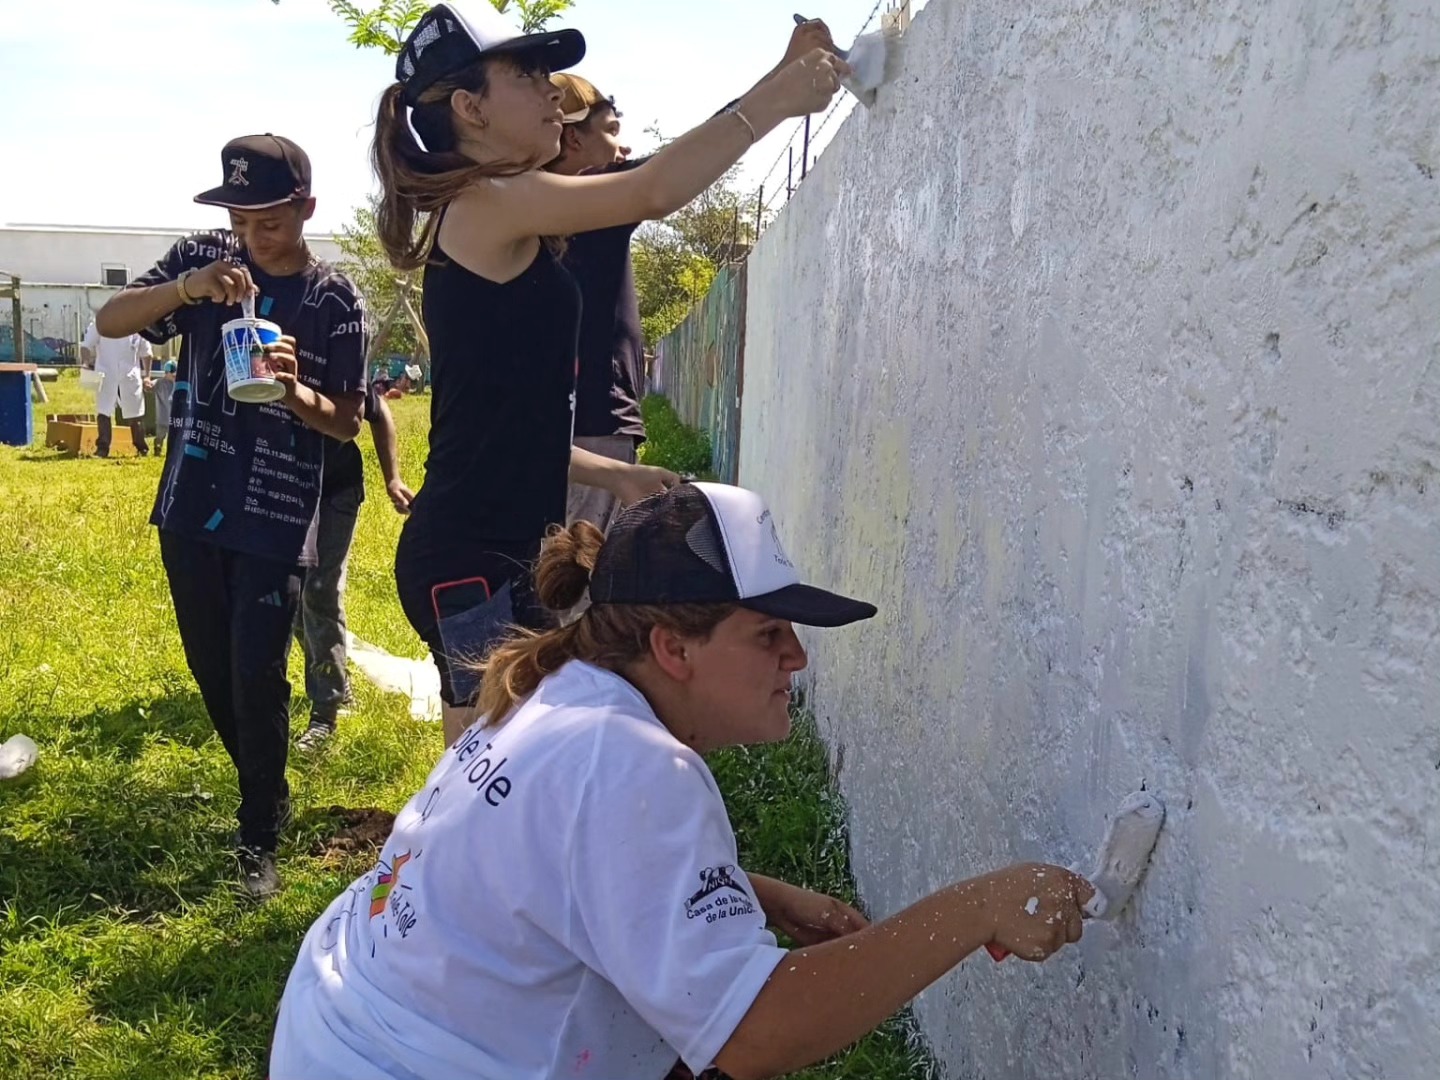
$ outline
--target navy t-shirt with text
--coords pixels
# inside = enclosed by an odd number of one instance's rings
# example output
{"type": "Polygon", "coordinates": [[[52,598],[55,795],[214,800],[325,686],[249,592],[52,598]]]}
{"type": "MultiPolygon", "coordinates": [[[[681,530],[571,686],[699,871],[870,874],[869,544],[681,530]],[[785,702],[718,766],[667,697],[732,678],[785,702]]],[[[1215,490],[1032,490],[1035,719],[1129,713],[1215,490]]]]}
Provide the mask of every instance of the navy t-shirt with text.
{"type": "MultiPolygon", "coordinates": [[[[206,303],[181,307],[141,333],[157,345],[182,335],[171,428],[175,443],[167,457],[150,523],[170,532],[207,541],[230,550],[303,566],[315,565],[315,530],[326,439],[281,403],[239,404],[227,394],[221,338],[222,324],[242,316],[241,306],[206,303]]],[[[150,271],[130,283],[135,289],[175,280],[181,272],[227,258],[247,266],[259,290],[254,311],[295,338],[300,382],[331,398],[364,391],[366,338],[363,303],[348,277],[315,259],[302,272],[284,277],[269,276],[252,263],[228,229],[182,238],[150,271]]]]}

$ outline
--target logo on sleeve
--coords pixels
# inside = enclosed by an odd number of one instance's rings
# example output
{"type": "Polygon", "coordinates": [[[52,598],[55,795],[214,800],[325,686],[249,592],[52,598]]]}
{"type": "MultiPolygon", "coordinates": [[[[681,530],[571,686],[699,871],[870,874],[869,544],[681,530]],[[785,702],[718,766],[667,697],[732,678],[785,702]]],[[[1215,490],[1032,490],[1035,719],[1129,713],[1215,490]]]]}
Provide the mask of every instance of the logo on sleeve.
{"type": "Polygon", "coordinates": [[[698,875],[703,886],[685,901],[686,919],[703,919],[709,924],[722,919],[753,914],[756,907],[745,890],[734,878],[736,867],[731,865],[704,868],[698,875]]]}

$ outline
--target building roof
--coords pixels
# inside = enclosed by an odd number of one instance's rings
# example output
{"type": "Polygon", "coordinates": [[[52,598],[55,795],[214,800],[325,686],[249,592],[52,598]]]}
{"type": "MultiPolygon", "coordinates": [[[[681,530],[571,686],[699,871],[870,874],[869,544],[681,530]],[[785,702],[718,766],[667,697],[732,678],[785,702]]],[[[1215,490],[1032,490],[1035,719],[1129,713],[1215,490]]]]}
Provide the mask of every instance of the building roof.
{"type": "MultiPolygon", "coordinates": [[[[11,222],[0,228],[42,232],[83,233],[118,235],[187,235],[209,231],[217,227],[212,223],[207,225],[170,227],[122,226],[105,226],[35,223],[17,223],[11,222]]],[[[310,236],[323,239],[333,239],[340,235],[332,232],[306,232],[310,236]]]]}

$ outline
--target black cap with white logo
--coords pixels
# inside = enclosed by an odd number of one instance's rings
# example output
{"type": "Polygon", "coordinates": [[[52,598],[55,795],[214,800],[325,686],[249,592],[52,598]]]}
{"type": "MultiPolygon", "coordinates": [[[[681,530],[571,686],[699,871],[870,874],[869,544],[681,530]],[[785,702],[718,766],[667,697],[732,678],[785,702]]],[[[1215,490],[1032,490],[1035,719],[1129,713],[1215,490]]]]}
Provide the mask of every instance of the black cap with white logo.
{"type": "Polygon", "coordinates": [[[436,82],[459,71],[487,55],[502,52],[532,52],[551,73],[576,65],[585,56],[586,44],[579,31],[568,29],[521,35],[487,0],[448,0],[429,9],[410,32],[396,60],[396,78],[404,87],[404,102],[413,107],[419,103],[420,95],[436,82]]]}
{"type": "Polygon", "coordinates": [[[291,140],[268,133],[237,138],[226,144],[222,152],[225,182],[194,197],[197,203],[242,210],[262,209],[284,204],[292,200],[309,198],[311,191],[311,164],[305,152],[291,140]]]}
{"type": "Polygon", "coordinates": [[[711,483],[686,483],[636,503],[624,510],[612,524],[591,576],[590,597],[593,604],[664,605],[698,603],[730,603],[803,625],[837,627],[875,616],[874,605],[801,583],[795,567],[781,546],[773,516],[759,495],[740,487],[711,483]]]}

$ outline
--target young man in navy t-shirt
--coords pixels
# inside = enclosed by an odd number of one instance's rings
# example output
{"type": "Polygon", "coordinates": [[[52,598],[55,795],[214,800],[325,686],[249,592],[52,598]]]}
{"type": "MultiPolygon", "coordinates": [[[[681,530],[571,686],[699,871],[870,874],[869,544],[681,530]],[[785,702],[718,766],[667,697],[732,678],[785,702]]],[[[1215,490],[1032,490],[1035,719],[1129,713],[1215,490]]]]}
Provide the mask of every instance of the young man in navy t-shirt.
{"type": "Polygon", "coordinates": [[[222,150],[223,183],[194,201],[228,209],[231,228],[184,237],[149,271],[108,302],[96,318],[101,334],[119,336],[138,331],[155,344],[183,336],[174,394],[172,438],[151,520],[160,530],[160,546],[186,656],[213,724],[237,768],[240,791],[238,853],[247,892],[262,899],[280,888],[274,853],[290,809],[285,771],[288,750],[290,686],[286,673],[289,640],[305,569],[316,562],[316,523],[326,436],[348,442],[359,432],[364,391],[366,338],[363,305],[351,281],[310,253],[302,229],[314,212],[309,159],[287,139],[267,134],[234,139],[222,150]],[[280,326],[283,337],[266,351],[284,389],[284,397],[268,404],[239,403],[226,393],[221,325],[242,315],[241,300],[253,295],[256,315],[280,326]]]}

